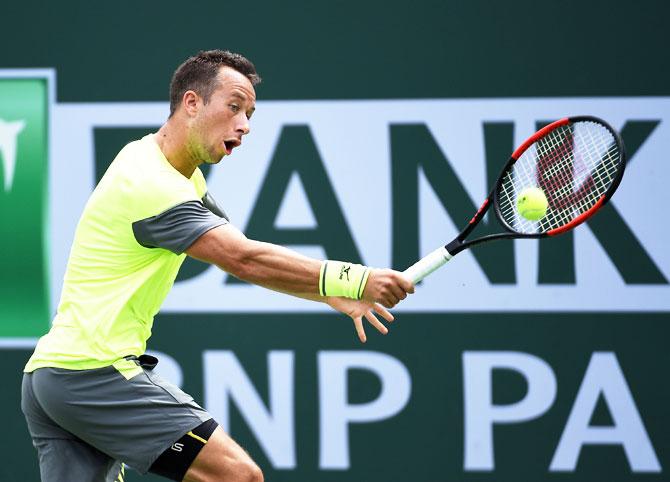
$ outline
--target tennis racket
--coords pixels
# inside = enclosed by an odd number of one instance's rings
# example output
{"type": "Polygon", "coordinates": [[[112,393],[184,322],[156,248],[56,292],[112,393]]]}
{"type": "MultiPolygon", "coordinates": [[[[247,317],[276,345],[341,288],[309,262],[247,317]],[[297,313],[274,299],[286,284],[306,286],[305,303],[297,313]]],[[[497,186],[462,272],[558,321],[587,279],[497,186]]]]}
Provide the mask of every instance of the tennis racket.
{"type": "Polygon", "coordinates": [[[454,240],[429,254],[403,272],[416,283],[443,265],[459,252],[481,243],[499,239],[514,238],[540,238],[558,235],[574,228],[596,213],[611,197],[617,188],[623,176],[625,164],[625,153],[622,140],[612,127],[602,120],[591,116],[581,116],[560,119],[541,129],[524,142],[510,157],[491,192],[466,226],[454,240]],[[520,216],[517,206],[517,196],[527,188],[540,188],[548,200],[546,214],[536,222],[520,216]],[[492,206],[502,228],[500,232],[469,240],[467,238],[492,206]]]}

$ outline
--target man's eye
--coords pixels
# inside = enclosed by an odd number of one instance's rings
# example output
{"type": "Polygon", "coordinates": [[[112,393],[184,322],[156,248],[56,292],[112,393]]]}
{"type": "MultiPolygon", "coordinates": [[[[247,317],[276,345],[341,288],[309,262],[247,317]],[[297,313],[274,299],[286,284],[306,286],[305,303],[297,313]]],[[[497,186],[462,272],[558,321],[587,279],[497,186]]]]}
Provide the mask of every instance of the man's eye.
{"type": "Polygon", "coordinates": [[[234,104],[231,104],[229,105],[232,111],[236,113],[240,110],[240,107],[238,105],[234,104]]]}

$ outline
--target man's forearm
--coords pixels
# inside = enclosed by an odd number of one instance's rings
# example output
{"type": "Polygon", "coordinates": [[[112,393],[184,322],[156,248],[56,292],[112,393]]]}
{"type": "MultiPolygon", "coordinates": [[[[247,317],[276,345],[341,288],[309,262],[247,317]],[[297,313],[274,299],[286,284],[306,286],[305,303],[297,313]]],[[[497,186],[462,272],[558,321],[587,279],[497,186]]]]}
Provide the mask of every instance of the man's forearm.
{"type": "Polygon", "coordinates": [[[245,256],[239,260],[236,271],[233,275],[245,281],[279,291],[295,294],[300,294],[318,297],[319,291],[318,284],[321,261],[304,256],[296,252],[284,247],[268,243],[249,240],[249,248],[245,256]]]}
{"type": "Polygon", "coordinates": [[[220,229],[214,229],[202,236],[187,252],[192,257],[214,264],[242,280],[282,292],[319,296],[318,283],[321,261],[307,257],[284,247],[268,243],[248,239],[240,232],[229,225],[220,229]]]}
{"type": "Polygon", "coordinates": [[[317,301],[322,301],[319,294],[378,302],[387,307],[392,307],[414,290],[413,284],[400,273],[392,270],[372,270],[365,266],[337,261],[322,262],[278,245],[248,239],[233,226],[225,225],[213,229],[203,234],[185,251],[189,256],[216,265],[225,271],[245,281],[278,291],[317,301]]]}

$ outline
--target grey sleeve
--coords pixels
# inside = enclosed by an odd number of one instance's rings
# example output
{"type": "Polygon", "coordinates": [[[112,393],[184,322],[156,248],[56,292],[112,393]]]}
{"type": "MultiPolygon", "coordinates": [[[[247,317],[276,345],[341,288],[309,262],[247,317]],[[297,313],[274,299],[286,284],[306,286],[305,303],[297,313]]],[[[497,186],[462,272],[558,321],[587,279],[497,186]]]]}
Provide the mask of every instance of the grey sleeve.
{"type": "Polygon", "coordinates": [[[202,199],[204,206],[216,215],[223,218],[227,221],[231,221],[227,215],[223,209],[219,206],[208,191],[202,199]]]}
{"type": "Polygon", "coordinates": [[[176,254],[181,254],[199,238],[204,233],[216,227],[223,225],[228,222],[227,218],[218,216],[199,201],[189,201],[173,207],[156,216],[133,222],[132,227],[135,238],[140,245],[149,248],[164,248],[176,254]]]}

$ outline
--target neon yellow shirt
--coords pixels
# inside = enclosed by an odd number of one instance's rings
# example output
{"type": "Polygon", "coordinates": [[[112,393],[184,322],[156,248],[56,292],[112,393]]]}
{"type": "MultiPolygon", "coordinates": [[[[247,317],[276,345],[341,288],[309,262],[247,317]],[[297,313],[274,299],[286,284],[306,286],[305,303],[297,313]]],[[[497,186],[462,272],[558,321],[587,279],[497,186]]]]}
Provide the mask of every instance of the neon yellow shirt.
{"type": "Polygon", "coordinates": [[[41,367],[57,367],[69,369],[90,369],[113,365],[126,370],[136,366],[122,357],[143,354],[152,329],[153,319],[173,284],[185,256],[165,249],[142,247],[134,236],[132,223],[155,216],[181,203],[201,200],[208,190],[201,171],[197,168],[190,179],[182,175],[168,162],[151,134],[124,147],[114,160],[90,197],[77,227],[65,275],[60,303],[50,331],[40,339],[24,371],[29,372],[41,367]]]}

